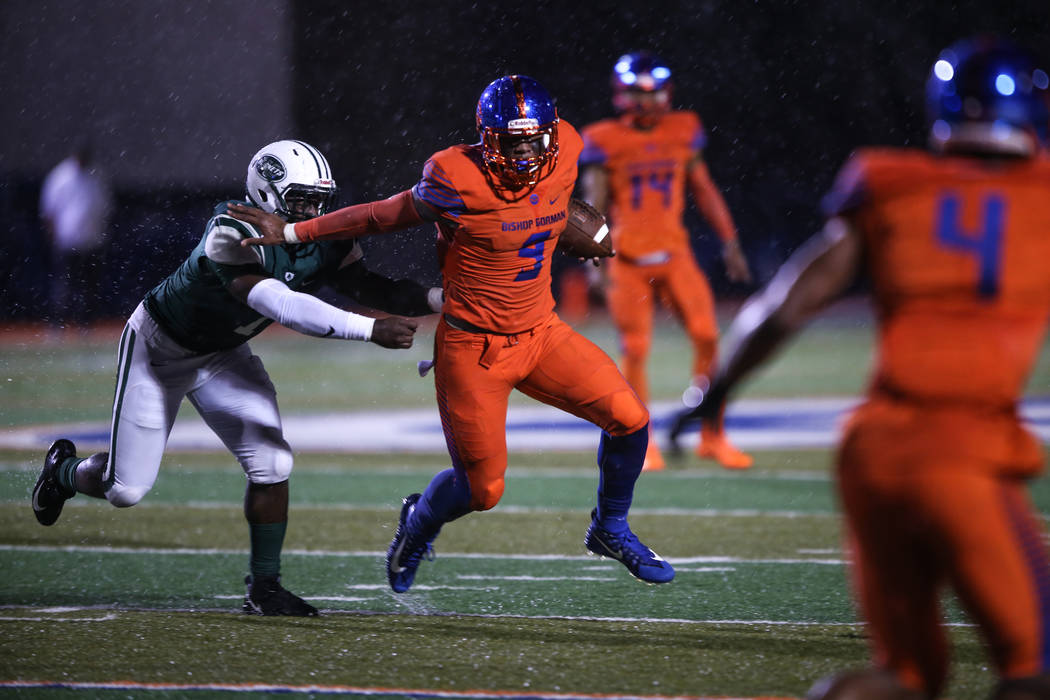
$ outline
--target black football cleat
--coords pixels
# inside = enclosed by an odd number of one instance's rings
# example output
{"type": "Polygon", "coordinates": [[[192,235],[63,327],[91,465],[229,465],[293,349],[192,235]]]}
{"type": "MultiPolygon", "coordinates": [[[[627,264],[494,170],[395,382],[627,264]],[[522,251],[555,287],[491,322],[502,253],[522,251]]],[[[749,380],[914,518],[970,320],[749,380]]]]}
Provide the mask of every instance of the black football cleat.
{"type": "Polygon", "coordinates": [[[280,576],[266,576],[254,577],[250,575],[245,577],[246,591],[243,607],[243,612],[247,614],[255,614],[267,616],[288,616],[315,617],[319,615],[318,610],[298,596],[283,588],[280,584],[280,576]]]}
{"type": "Polygon", "coordinates": [[[32,493],[32,505],[35,516],[39,523],[45,526],[49,526],[56,522],[62,511],[65,501],[75,496],[64,491],[57,482],[57,470],[64,461],[71,457],[76,457],[75,445],[67,439],[58,439],[52,444],[45,457],[44,464],[32,493]]]}

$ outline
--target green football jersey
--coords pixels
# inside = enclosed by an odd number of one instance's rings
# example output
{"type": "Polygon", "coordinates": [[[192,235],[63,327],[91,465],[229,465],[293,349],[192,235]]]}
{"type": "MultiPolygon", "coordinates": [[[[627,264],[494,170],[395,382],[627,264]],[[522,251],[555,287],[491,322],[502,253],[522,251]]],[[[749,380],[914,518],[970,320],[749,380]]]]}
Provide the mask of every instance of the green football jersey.
{"type": "Polygon", "coordinates": [[[249,340],[273,322],[237,299],[225,287],[232,279],[245,274],[256,274],[278,279],[293,290],[310,293],[334,280],[339,268],[362,257],[360,246],[353,240],[325,241],[299,245],[241,247],[240,240],[261,235],[250,225],[226,214],[228,202],[223,202],[216,207],[202,238],[186,260],[170,275],[145,296],[146,308],[157,323],[177,342],[185,348],[203,353],[232,348],[249,340]]]}

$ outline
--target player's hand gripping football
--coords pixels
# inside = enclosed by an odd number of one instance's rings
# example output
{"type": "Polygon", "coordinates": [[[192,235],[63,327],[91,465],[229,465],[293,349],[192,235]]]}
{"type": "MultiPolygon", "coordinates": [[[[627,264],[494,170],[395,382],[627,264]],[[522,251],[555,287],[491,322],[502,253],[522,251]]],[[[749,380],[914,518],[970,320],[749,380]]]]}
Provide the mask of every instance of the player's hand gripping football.
{"type": "Polygon", "coordinates": [[[388,317],[390,318],[377,319],[374,324],[371,336],[371,342],[386,348],[397,349],[406,349],[412,346],[415,332],[418,326],[418,321],[399,317],[388,317]]]}
{"type": "Polygon", "coordinates": [[[238,204],[229,204],[227,208],[228,213],[235,218],[250,224],[262,235],[258,238],[246,238],[241,241],[241,246],[276,245],[285,243],[284,234],[284,227],[286,223],[282,218],[254,207],[250,207],[238,204]]]}

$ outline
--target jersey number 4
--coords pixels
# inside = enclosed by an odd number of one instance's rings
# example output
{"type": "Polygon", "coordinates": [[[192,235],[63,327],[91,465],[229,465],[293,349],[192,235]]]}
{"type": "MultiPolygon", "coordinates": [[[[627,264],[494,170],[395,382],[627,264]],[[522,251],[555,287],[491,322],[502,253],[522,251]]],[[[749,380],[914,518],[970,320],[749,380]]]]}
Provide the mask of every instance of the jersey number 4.
{"type": "Polygon", "coordinates": [[[983,201],[979,227],[973,231],[964,230],[959,220],[960,200],[957,195],[949,194],[941,197],[938,204],[935,234],[939,244],[948,249],[974,256],[978,264],[979,274],[977,291],[980,297],[989,298],[997,295],[999,288],[1005,208],[1005,204],[1000,195],[991,194],[983,201]]]}

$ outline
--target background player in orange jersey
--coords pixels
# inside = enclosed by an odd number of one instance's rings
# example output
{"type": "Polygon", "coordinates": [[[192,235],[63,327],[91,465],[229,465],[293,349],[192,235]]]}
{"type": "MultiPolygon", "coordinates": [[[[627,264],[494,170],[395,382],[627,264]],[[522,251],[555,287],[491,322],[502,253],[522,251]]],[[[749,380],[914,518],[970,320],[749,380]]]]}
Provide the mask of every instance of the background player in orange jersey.
{"type": "Polygon", "coordinates": [[[509,394],[514,389],[590,421],[602,429],[598,454],[600,473],[597,502],[584,542],[589,551],[621,561],[635,577],[652,584],[671,581],[675,570],[636,538],[628,526],[627,515],[648,442],[649,413],[605,352],[561,322],[554,311],[549,262],[565,223],[583,141],[571,125],[559,119],[550,94],[531,77],[512,75],[493,81],[481,95],[475,116],[481,143],[457,145],[434,154],[425,164],[420,182],[390,199],[345,208],[297,227],[253,209],[231,206],[232,213],[254,224],[265,235],[253,245],[352,237],[407,228],[427,220],[436,222],[444,291],[443,318],[437,328],[434,363],[437,400],[453,467],[437,474],[423,493],[405,498],[398,528],[387,555],[388,581],[396,593],[411,587],[417,568],[443,524],[470,512],[494,507],[503,494],[507,455],[505,427],[509,394]]]}
{"type": "Polygon", "coordinates": [[[763,291],[743,308],[729,332],[728,352],[695,416],[717,415],[732,388],[808,318],[846,288],[862,269],[870,274],[878,322],[878,353],[868,396],[845,427],[837,460],[838,486],[853,551],[853,578],[874,651],[874,668],[827,678],[812,689],[811,698],[935,697],[943,687],[949,658],[939,612],[940,590],[949,583],[984,636],[1000,678],[994,698],[1050,698],[1050,569],[1042,529],[1028,500],[1026,481],[1042,469],[1042,450],[1018,418],[1017,403],[1044,336],[1050,305],[1050,207],[1050,162],[1039,149],[1047,129],[1047,76],[1022,52],[1005,43],[986,39],[960,43],[942,52],[928,81],[931,152],[908,149],[862,149],[846,163],[825,203],[830,218],[822,233],[798,250],[763,291]]]}
{"type": "MultiPolygon", "coordinates": [[[[610,217],[611,230],[618,254],[608,266],[607,304],[620,333],[623,373],[643,401],[649,400],[646,366],[651,342],[654,297],[659,297],[677,314],[694,346],[691,384],[706,389],[708,373],[717,352],[718,333],[713,296],[707,280],[694,259],[687,231],[682,221],[687,183],[701,211],[721,239],[727,275],[731,281],[748,282],[752,278],[729,211],[700,154],[706,136],[697,113],[688,110],[671,111],[671,72],[664,62],[648,51],[622,55],[613,70],[614,105],[621,116],[588,125],[582,132],[585,145],[580,161],[584,197],[610,217]]],[[[720,419],[704,422],[697,455],[715,459],[728,468],[748,468],[754,460],[728,443],[720,419]]],[[[650,440],[644,469],[662,469],[665,464],[655,440],[650,440]]]]}

